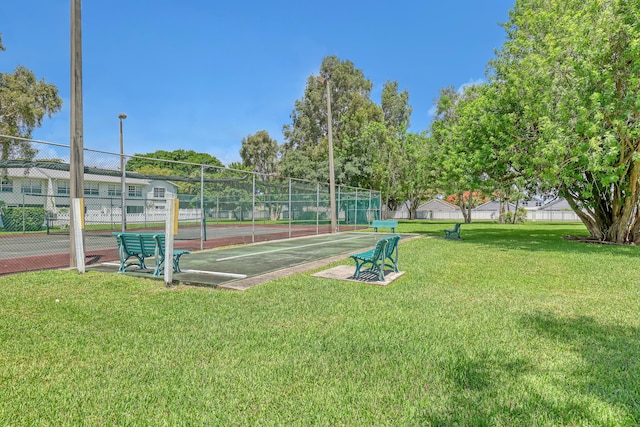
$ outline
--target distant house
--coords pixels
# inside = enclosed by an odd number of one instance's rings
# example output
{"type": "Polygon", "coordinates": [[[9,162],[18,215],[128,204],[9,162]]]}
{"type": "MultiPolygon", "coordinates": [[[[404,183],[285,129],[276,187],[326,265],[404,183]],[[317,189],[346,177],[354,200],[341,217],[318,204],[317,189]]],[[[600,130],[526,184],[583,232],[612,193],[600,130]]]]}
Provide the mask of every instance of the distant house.
{"type": "Polygon", "coordinates": [[[386,205],[382,205],[382,217],[390,219],[410,219],[410,213],[406,203],[402,203],[398,205],[396,210],[388,210],[386,205]]]}
{"type": "Polygon", "coordinates": [[[557,198],[543,206],[538,210],[555,211],[572,211],[571,207],[567,200],[563,198],[557,198]]]}
{"type": "Polygon", "coordinates": [[[419,206],[416,211],[416,215],[417,219],[458,219],[462,217],[459,207],[441,199],[433,199],[419,206]]]}
{"type": "Polygon", "coordinates": [[[579,222],[580,219],[570,206],[566,199],[562,198],[556,198],[556,199],[546,204],[534,212],[530,212],[533,216],[532,220],[537,221],[554,221],[579,222]]]}
{"type": "MultiPolygon", "coordinates": [[[[501,202],[497,201],[489,201],[480,205],[472,210],[472,219],[483,220],[498,220],[500,217],[501,202]]],[[[506,206],[502,206],[503,209],[508,210],[512,212],[516,210],[516,205],[512,203],[508,203],[506,206]]]]}
{"type": "Polygon", "coordinates": [[[528,211],[532,211],[540,209],[544,204],[545,202],[542,200],[537,198],[536,199],[520,201],[519,200],[518,205],[519,207],[523,207],[528,211]]]}

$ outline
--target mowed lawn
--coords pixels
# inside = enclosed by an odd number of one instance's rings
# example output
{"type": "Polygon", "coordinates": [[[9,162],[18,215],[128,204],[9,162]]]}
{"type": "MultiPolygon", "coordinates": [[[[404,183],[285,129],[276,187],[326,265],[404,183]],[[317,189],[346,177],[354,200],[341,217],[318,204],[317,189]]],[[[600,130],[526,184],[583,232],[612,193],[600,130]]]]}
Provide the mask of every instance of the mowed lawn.
{"type": "Polygon", "coordinates": [[[401,278],[387,287],[310,277],[311,272],[273,281],[240,293],[192,287],[165,288],[162,282],[111,274],[50,271],[0,277],[0,425],[223,425],[330,425],[334,426],[397,425],[540,425],[639,426],[640,420],[640,247],[577,243],[562,236],[587,234],[579,224],[544,224],[504,225],[489,223],[463,224],[461,242],[440,239],[452,223],[402,222],[399,231],[421,233],[423,238],[400,243],[401,278]]]}

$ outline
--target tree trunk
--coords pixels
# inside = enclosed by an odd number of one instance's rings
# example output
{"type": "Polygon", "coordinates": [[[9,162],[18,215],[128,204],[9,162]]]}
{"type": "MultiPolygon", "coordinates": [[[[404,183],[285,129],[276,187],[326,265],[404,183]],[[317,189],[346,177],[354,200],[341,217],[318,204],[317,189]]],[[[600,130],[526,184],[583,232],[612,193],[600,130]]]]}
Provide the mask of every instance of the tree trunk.
{"type": "MultiPolygon", "coordinates": [[[[624,244],[639,242],[640,218],[638,205],[640,192],[640,162],[634,162],[630,169],[625,180],[601,191],[595,191],[591,200],[585,201],[573,195],[566,189],[561,190],[560,194],[565,198],[586,227],[592,238],[613,243],[624,244]]],[[[594,189],[601,188],[594,185],[594,189]]]]}
{"type": "Polygon", "coordinates": [[[465,203],[464,196],[464,192],[458,194],[458,205],[460,209],[463,216],[464,222],[468,224],[471,223],[471,206],[472,208],[471,197],[472,192],[470,189],[469,194],[469,198],[465,203]]]}

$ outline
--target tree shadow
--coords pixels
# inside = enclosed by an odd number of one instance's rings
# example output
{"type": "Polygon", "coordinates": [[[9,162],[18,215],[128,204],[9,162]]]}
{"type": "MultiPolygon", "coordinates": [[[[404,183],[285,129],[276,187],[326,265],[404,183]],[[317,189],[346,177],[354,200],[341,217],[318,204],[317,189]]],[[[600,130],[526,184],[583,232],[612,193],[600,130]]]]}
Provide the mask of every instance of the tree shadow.
{"type": "Polygon", "coordinates": [[[486,426],[495,425],[637,425],[640,421],[640,329],[631,327],[603,325],[588,317],[565,318],[550,314],[536,314],[521,318],[522,325],[540,337],[555,341],[575,354],[582,361],[576,368],[558,372],[557,378],[550,378],[546,368],[537,365],[534,361],[503,351],[475,354],[459,351],[440,364],[441,371],[449,385],[444,403],[431,406],[417,417],[418,424],[439,426],[460,425],[486,426]],[[603,414],[594,409],[594,401],[606,406],[611,410],[603,414]]]}
{"type": "MultiPolygon", "coordinates": [[[[488,224],[476,225],[470,230],[462,224],[461,233],[461,240],[451,243],[460,244],[469,244],[484,245],[503,250],[515,250],[586,254],[593,253],[600,254],[604,252],[608,254],[638,258],[638,247],[631,245],[597,244],[592,241],[586,241],[574,237],[587,238],[586,230],[583,234],[576,233],[576,229],[565,224],[545,224],[539,228],[520,228],[498,224],[488,224]]],[[[419,231],[415,233],[434,237],[444,237],[444,232],[419,231]]]]}
{"type": "Polygon", "coordinates": [[[573,380],[567,387],[571,387],[572,391],[583,396],[590,396],[624,411],[630,418],[619,424],[639,425],[640,421],[640,328],[627,326],[603,324],[590,317],[585,316],[573,317],[562,317],[552,313],[539,313],[522,318],[523,326],[530,328],[540,336],[565,345],[580,358],[582,364],[569,374],[573,380]]]}

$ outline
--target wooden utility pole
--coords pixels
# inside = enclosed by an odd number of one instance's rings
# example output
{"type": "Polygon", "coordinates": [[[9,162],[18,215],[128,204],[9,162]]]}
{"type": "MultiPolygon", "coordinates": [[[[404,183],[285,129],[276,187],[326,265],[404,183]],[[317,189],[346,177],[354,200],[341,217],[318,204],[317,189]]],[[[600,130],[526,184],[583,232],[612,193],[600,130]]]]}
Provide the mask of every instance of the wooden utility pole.
{"type": "MultiPolygon", "coordinates": [[[[82,52],[81,29],[81,0],[71,0],[71,84],[70,94],[71,98],[70,123],[70,199],[83,197],[84,160],[83,155],[83,114],[82,91],[82,52]]],[[[75,229],[74,221],[70,221],[70,267],[76,267],[76,252],[75,229]]],[[[70,202],[71,215],[84,215],[84,212],[73,212],[73,206],[70,202]]]]}

